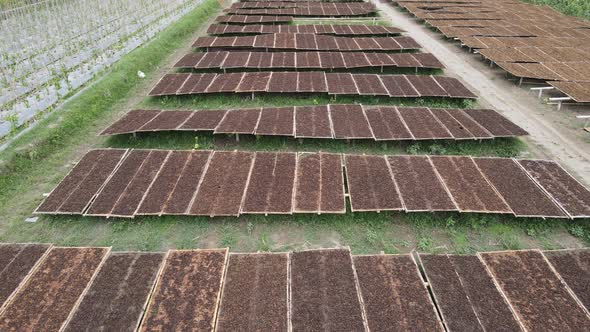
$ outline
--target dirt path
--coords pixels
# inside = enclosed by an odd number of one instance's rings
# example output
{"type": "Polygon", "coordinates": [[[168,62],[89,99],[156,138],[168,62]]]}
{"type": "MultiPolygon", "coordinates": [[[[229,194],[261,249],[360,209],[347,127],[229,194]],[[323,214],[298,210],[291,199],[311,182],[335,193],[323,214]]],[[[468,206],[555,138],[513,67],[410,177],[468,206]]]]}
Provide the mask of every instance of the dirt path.
{"type": "MultiPolygon", "coordinates": [[[[505,79],[499,71],[490,68],[475,56],[442,39],[440,34],[432,31],[405,13],[400,11],[391,5],[382,3],[378,0],[371,0],[381,11],[383,17],[391,20],[394,26],[406,30],[408,35],[415,39],[426,51],[434,54],[446,67],[447,75],[458,77],[478,95],[480,106],[495,109],[520,126],[526,129],[531,135],[525,139],[535,157],[553,159],[566,168],[585,184],[590,186],[590,146],[588,140],[584,141],[583,136],[572,129],[572,119],[568,119],[567,112],[558,113],[555,108],[543,104],[528,91],[520,88],[513,83],[505,79]]],[[[571,113],[569,117],[574,118],[571,113]]]]}

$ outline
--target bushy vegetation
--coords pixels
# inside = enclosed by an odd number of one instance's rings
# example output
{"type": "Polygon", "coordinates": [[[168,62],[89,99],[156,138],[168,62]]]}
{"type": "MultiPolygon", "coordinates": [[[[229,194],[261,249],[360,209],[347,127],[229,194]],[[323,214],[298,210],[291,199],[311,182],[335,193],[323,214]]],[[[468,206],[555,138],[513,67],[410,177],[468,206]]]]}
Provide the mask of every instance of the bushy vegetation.
{"type": "Polygon", "coordinates": [[[590,1],[586,0],[523,0],[526,2],[539,5],[545,5],[549,6],[566,15],[575,16],[590,20],[590,1]]]}

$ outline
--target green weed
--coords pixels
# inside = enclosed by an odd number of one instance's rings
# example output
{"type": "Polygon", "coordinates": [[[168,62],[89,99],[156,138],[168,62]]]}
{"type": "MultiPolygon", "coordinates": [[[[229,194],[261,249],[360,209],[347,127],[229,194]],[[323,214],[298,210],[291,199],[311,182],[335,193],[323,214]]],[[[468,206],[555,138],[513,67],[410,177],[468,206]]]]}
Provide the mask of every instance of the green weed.
{"type": "Polygon", "coordinates": [[[220,239],[219,243],[220,247],[224,248],[227,247],[231,248],[236,246],[238,239],[237,240],[237,235],[235,231],[232,227],[228,225],[224,225],[219,231],[220,231],[220,239]]]}
{"type": "Polygon", "coordinates": [[[274,244],[270,237],[268,233],[262,233],[258,239],[257,244],[257,250],[263,252],[269,252],[273,250],[274,244]]]}
{"type": "Polygon", "coordinates": [[[566,227],[570,234],[582,240],[587,244],[585,245],[590,245],[590,226],[587,221],[588,220],[579,220],[568,223],[566,227]]]}
{"type": "Polygon", "coordinates": [[[426,236],[424,237],[420,237],[418,240],[417,245],[417,249],[421,252],[429,252],[432,250],[433,242],[431,238],[426,236]]]}
{"type": "Polygon", "coordinates": [[[523,0],[526,2],[539,5],[545,5],[549,6],[566,15],[575,16],[587,19],[590,19],[590,2],[586,0],[523,0]]]}
{"type": "Polygon", "coordinates": [[[524,248],[516,233],[515,229],[509,225],[502,223],[494,223],[489,228],[490,232],[497,242],[500,248],[507,250],[518,250],[524,248]]]}

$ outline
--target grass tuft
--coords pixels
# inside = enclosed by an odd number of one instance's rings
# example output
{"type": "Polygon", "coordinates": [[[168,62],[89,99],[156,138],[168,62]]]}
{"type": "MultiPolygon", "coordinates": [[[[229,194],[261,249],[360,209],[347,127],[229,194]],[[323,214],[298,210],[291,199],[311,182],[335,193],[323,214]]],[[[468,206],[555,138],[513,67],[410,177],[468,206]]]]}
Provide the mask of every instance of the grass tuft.
{"type": "Polygon", "coordinates": [[[586,0],[523,0],[526,2],[538,5],[546,5],[566,15],[575,16],[586,19],[590,20],[590,2],[586,0]]]}

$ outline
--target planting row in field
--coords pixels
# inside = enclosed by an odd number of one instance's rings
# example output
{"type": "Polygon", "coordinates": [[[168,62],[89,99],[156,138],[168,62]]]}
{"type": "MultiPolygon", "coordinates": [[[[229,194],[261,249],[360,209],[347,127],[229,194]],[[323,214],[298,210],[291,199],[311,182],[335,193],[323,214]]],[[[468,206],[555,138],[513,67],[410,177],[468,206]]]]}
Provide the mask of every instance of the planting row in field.
{"type": "Polygon", "coordinates": [[[194,2],[183,0],[165,1],[100,1],[88,0],[73,2],[66,0],[54,0],[51,6],[27,5],[20,8],[2,13],[0,43],[0,94],[0,137],[8,134],[14,130],[16,126],[26,126],[42,112],[46,111],[115,62],[123,56],[147,41],[177,19],[196,7],[201,1],[194,2]]]}

